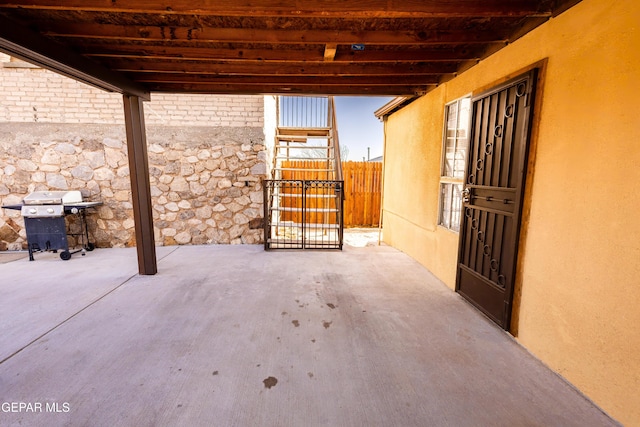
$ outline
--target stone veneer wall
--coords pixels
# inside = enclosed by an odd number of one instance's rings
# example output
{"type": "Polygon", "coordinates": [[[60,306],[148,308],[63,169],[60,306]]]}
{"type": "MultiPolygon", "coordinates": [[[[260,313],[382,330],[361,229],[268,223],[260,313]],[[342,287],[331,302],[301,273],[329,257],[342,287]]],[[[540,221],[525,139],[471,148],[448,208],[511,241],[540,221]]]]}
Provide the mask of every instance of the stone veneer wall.
{"type": "MultiPolygon", "coordinates": [[[[128,162],[121,96],[100,91],[50,72],[21,63],[8,63],[8,56],[0,57],[0,117],[0,204],[18,204],[30,191],[41,190],[79,189],[88,200],[101,200],[104,204],[91,214],[89,223],[92,239],[98,247],[121,247],[135,245],[128,162]]],[[[151,102],[145,104],[150,174],[156,244],[161,245],[223,243],[261,243],[263,206],[261,180],[267,174],[264,121],[264,98],[260,96],[228,96],[153,94],[151,102]]],[[[0,213],[0,250],[16,250],[26,248],[26,237],[20,212],[2,209],[0,213]]]]}

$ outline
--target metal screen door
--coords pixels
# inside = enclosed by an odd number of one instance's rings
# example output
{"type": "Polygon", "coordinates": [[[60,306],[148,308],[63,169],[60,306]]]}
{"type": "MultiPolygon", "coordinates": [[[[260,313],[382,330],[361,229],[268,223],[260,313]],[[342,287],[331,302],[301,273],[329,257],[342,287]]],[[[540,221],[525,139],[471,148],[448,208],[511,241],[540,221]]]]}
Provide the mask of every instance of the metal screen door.
{"type": "Polygon", "coordinates": [[[472,116],[468,156],[463,195],[463,212],[460,236],[456,286],[456,291],[504,329],[509,329],[515,276],[521,212],[536,75],[536,69],[472,98],[472,116]]]}

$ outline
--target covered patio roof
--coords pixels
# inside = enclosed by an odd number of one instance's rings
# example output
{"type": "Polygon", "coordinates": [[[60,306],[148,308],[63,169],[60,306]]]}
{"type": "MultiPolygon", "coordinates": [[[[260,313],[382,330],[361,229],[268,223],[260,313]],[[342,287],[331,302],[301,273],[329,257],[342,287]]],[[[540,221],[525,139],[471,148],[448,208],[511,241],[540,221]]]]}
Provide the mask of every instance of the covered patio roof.
{"type": "Polygon", "coordinates": [[[148,92],[245,93],[285,93],[352,95],[420,95],[468,68],[580,0],[478,0],[446,1],[371,0],[355,2],[240,0],[195,2],[186,0],[160,1],[136,0],[11,0],[0,3],[0,50],[66,74],[80,73],[79,78],[108,90],[120,90],[134,95],[148,92]]]}
{"type": "Polygon", "coordinates": [[[423,94],[457,75],[549,19],[576,4],[580,0],[370,0],[357,2],[308,0],[237,0],[196,2],[185,0],[150,1],[146,0],[11,0],[0,2],[0,51],[105,90],[123,94],[137,247],[140,273],[152,275],[157,272],[153,227],[143,103],[154,92],[237,94],[293,94],[414,96],[423,94]]]}

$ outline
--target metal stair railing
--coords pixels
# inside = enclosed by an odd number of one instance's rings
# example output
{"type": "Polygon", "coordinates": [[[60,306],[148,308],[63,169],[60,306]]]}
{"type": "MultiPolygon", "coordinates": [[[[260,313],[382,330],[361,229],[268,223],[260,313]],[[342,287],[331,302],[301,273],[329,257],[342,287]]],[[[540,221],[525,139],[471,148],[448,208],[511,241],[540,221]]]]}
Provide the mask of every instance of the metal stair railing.
{"type": "Polygon", "coordinates": [[[283,96],[278,99],[278,125],[273,165],[272,179],[264,181],[265,220],[264,229],[264,239],[265,249],[342,249],[343,239],[343,218],[344,194],[335,108],[333,97],[317,97],[283,96]],[[295,160],[316,160],[326,165],[309,167],[304,161],[305,168],[296,167],[295,160]],[[319,152],[327,153],[324,157],[317,157],[319,152]],[[293,165],[283,163],[286,161],[293,161],[293,165]],[[326,175],[326,179],[321,179],[320,173],[326,175]]]}
{"type": "Polygon", "coordinates": [[[337,201],[338,213],[337,212],[339,226],[338,231],[339,236],[338,237],[340,249],[342,249],[343,242],[344,224],[344,180],[342,166],[340,145],[339,142],[337,117],[335,107],[334,97],[330,97],[329,102],[331,125],[330,127],[332,135],[330,140],[333,145],[333,164],[335,172],[335,179],[338,184],[334,189],[337,201]]]}

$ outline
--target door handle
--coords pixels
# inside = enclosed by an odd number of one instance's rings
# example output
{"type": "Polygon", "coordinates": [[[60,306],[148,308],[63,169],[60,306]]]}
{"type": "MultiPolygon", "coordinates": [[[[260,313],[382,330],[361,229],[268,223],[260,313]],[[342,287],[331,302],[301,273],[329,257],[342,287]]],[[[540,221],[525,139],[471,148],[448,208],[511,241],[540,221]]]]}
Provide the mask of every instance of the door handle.
{"type": "Polygon", "coordinates": [[[470,189],[468,188],[464,188],[462,192],[462,202],[465,203],[469,203],[470,199],[470,189]]]}

